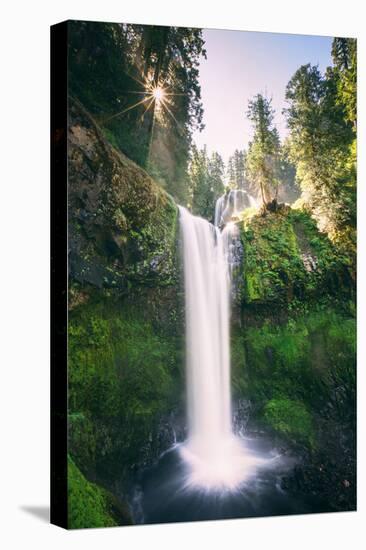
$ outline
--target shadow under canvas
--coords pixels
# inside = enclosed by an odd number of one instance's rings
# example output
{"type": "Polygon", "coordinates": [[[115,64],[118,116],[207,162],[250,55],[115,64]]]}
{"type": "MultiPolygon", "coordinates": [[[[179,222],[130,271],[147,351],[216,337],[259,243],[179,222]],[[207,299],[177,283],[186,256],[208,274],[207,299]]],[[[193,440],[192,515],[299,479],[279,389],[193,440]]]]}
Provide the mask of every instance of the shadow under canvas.
{"type": "Polygon", "coordinates": [[[50,519],[50,510],[49,506],[20,506],[20,509],[25,512],[31,515],[32,515],[42,521],[45,522],[49,523],[50,519]]]}

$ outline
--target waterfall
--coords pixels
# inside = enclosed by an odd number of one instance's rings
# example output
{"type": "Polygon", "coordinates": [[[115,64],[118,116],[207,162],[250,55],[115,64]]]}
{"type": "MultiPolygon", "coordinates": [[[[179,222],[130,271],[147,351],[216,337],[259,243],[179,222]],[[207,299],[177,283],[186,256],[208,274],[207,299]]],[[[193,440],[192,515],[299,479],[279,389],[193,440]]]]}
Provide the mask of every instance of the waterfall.
{"type": "Polygon", "coordinates": [[[192,215],[184,207],[179,207],[183,250],[186,323],[186,360],[188,435],[187,441],[181,446],[181,455],[189,466],[187,485],[207,489],[235,489],[248,473],[248,467],[254,464],[254,458],[246,451],[242,440],[234,435],[232,427],[231,396],[230,386],[229,307],[230,282],[224,237],[218,228],[201,218],[192,215]]]}
{"type": "Polygon", "coordinates": [[[216,201],[215,210],[214,223],[217,228],[221,223],[222,215],[223,210],[224,210],[223,206],[225,199],[225,195],[223,195],[216,201]]]}
{"type": "Polygon", "coordinates": [[[217,200],[215,208],[215,226],[219,227],[226,224],[229,220],[237,219],[242,211],[249,207],[254,207],[257,205],[255,199],[244,190],[238,189],[232,189],[228,191],[217,200]]]}
{"type": "Polygon", "coordinates": [[[182,229],[185,289],[187,362],[188,416],[189,433],[192,438],[205,436],[206,440],[214,442],[224,434],[230,434],[231,427],[229,335],[229,286],[222,237],[219,230],[205,220],[191,215],[185,208],[180,208],[180,220],[182,229]]]}

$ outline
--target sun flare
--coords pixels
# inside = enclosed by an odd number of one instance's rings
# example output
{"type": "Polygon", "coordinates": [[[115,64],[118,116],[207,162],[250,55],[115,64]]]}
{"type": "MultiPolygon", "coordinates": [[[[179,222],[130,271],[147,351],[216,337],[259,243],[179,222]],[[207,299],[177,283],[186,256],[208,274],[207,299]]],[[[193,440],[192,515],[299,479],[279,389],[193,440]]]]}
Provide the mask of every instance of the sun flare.
{"type": "Polygon", "coordinates": [[[152,95],[155,101],[158,105],[162,102],[163,102],[166,94],[164,89],[160,86],[159,85],[155,87],[154,87],[152,91],[152,95]]]}

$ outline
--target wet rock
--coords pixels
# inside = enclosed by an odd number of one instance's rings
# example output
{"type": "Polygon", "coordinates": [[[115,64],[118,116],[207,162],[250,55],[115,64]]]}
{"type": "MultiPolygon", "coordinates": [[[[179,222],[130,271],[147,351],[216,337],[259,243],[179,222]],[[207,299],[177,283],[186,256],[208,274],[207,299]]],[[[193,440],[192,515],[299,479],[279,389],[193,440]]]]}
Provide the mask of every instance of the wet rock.
{"type": "Polygon", "coordinates": [[[310,273],[314,271],[316,271],[318,262],[316,256],[312,256],[312,255],[308,253],[306,254],[301,254],[301,257],[305,268],[308,273],[310,273]]]}
{"type": "Polygon", "coordinates": [[[172,411],[169,415],[165,415],[160,418],[159,422],[154,431],[150,433],[147,439],[141,449],[139,462],[133,466],[136,472],[140,472],[152,465],[161,455],[175,444],[185,440],[187,434],[184,415],[178,411],[172,411]]]}
{"type": "Polygon", "coordinates": [[[251,416],[252,410],[252,404],[250,400],[242,398],[238,400],[234,408],[233,413],[233,429],[235,433],[239,434],[243,434],[246,432],[249,421],[251,416]]]}

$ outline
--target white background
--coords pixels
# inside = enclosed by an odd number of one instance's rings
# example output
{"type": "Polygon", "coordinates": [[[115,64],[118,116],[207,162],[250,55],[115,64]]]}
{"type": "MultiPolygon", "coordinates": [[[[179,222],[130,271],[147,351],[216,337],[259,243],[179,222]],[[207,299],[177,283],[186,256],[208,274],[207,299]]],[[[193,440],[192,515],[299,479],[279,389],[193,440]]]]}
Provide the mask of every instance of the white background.
{"type": "Polygon", "coordinates": [[[365,313],[359,316],[359,472],[359,512],[351,513],[169,525],[90,530],[67,532],[46,523],[49,492],[49,146],[49,26],[67,18],[180,25],[267,31],[354,36],[359,37],[359,258],[360,268],[359,303],[365,303],[362,282],[365,278],[364,254],[365,204],[365,74],[365,19],[362,15],[362,2],[342,0],[236,1],[226,0],[218,4],[196,0],[147,1],[143,0],[3,1],[1,9],[0,84],[1,193],[0,197],[1,279],[0,414],[1,424],[0,543],[2,548],[73,549],[156,548],[193,549],[237,548],[326,549],[361,549],[362,532],[365,536],[365,452],[364,431],[365,404],[361,402],[365,387],[364,361],[365,357],[365,313]]]}

